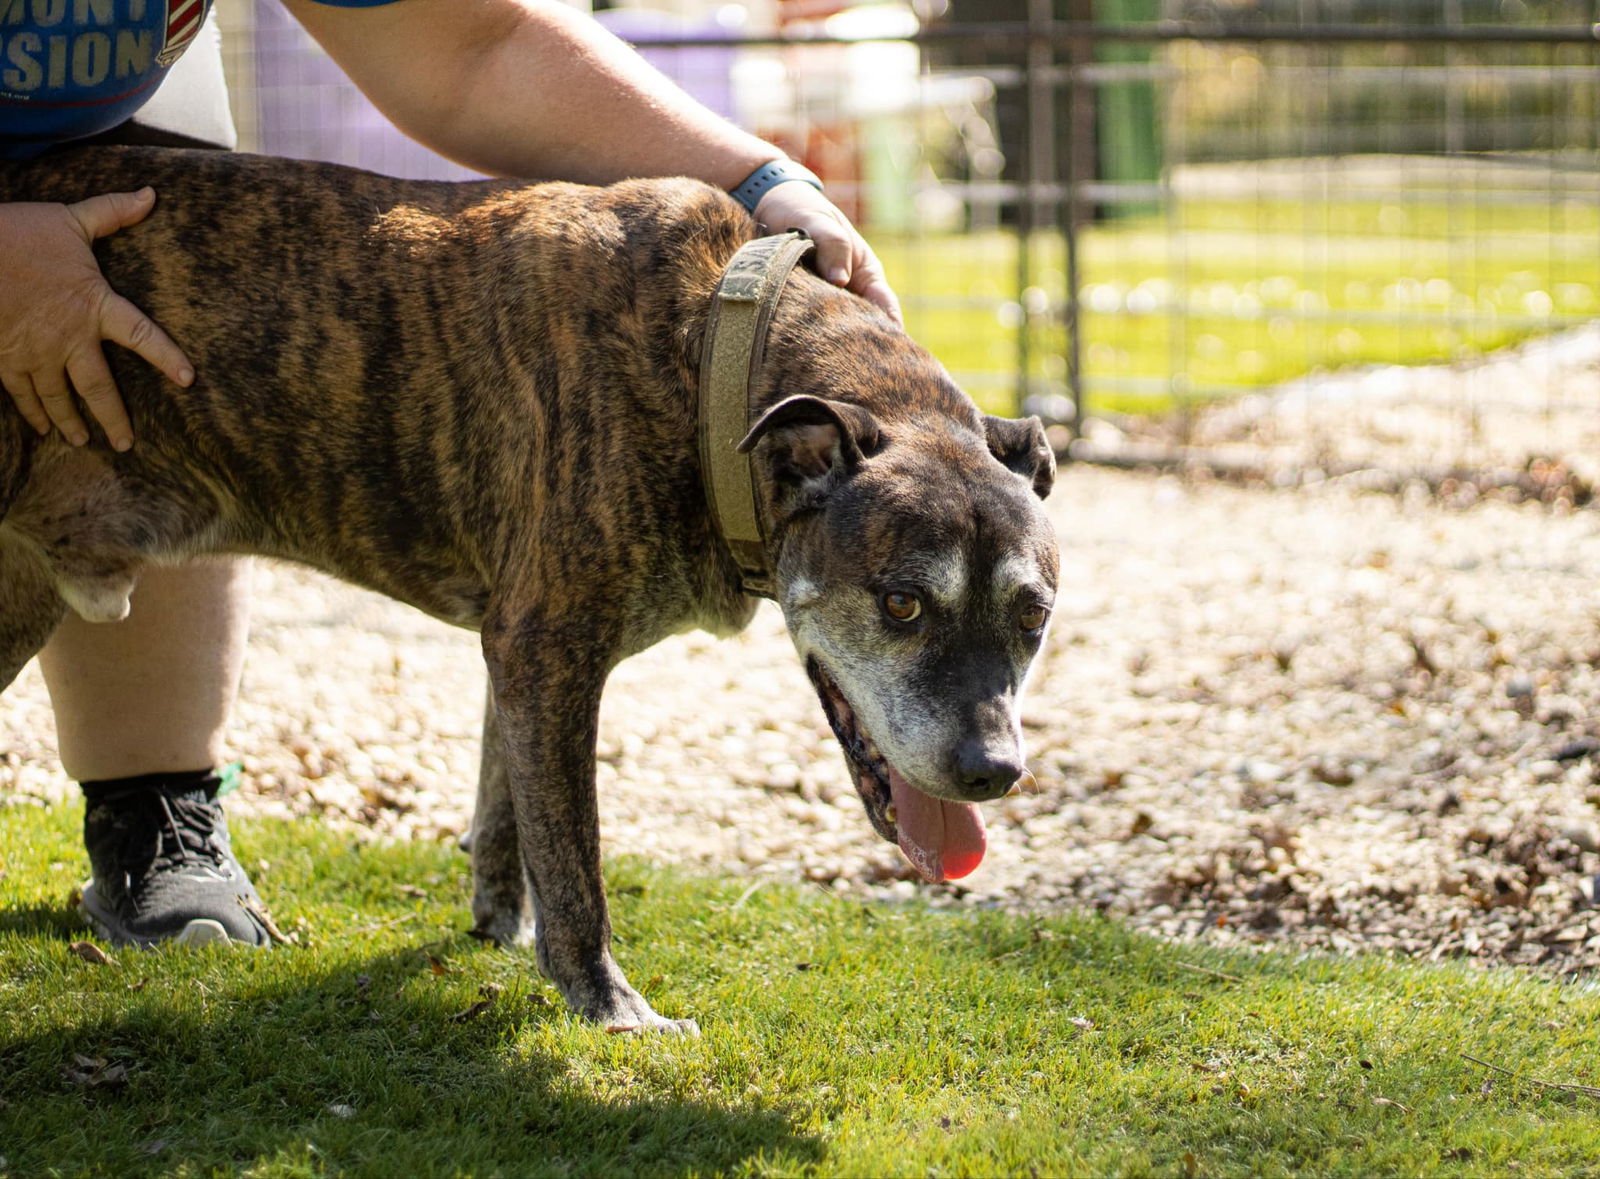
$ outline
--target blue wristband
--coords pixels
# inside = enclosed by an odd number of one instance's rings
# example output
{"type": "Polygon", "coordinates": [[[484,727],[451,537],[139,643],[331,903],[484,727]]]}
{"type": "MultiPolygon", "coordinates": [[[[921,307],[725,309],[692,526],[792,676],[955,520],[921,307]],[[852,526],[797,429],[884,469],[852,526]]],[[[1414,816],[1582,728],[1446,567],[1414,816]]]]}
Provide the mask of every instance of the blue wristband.
{"type": "Polygon", "coordinates": [[[761,166],[748,176],[744,181],[731,191],[731,195],[753,214],[757,205],[770,189],[788,181],[800,181],[810,184],[820,192],[824,191],[822,182],[816,175],[802,165],[787,159],[778,159],[761,166]]]}

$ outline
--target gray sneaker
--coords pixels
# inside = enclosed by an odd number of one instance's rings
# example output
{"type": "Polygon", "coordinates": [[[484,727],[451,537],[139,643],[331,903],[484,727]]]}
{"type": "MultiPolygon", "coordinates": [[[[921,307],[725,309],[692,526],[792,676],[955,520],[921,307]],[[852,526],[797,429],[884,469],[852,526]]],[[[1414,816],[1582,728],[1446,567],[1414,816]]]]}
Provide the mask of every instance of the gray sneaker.
{"type": "Polygon", "coordinates": [[[190,945],[239,943],[263,947],[271,944],[262,901],[231,850],[225,818],[216,797],[219,780],[212,774],[178,774],[84,784],[86,803],[84,836],[94,878],[83,888],[80,912],[100,935],[121,946],[148,947],[167,940],[190,945]]]}

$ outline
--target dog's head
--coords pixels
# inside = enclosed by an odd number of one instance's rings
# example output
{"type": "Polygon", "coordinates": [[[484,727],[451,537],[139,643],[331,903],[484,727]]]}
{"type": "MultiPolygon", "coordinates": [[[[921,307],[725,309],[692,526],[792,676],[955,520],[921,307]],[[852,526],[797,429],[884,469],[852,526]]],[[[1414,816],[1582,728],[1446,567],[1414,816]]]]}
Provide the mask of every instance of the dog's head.
{"type": "MultiPolygon", "coordinates": [[[[1055,461],[1038,419],[1015,421],[980,414],[958,393],[957,411],[880,418],[859,404],[812,395],[789,396],[764,414],[740,447],[753,452],[775,533],[777,593],[792,637],[817,690],[875,830],[900,847],[923,878],[934,881],[964,876],[977,866],[985,850],[984,825],[976,804],[1006,794],[1025,772],[1018,712],[1024,681],[1044,638],[1056,591],[1058,559],[1055,535],[1039,502],[1052,488],[1055,461]]],[[[947,377],[939,409],[951,409],[947,377]]]]}

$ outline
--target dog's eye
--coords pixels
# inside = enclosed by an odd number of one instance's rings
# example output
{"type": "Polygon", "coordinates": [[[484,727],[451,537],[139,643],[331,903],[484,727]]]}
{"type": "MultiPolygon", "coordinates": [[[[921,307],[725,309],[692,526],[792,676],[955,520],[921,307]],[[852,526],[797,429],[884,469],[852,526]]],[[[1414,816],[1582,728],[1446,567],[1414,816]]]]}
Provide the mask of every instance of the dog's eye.
{"type": "Polygon", "coordinates": [[[889,618],[901,623],[908,623],[917,619],[922,614],[922,604],[916,595],[897,591],[885,594],[882,599],[882,608],[889,618]]]}
{"type": "Polygon", "coordinates": [[[1019,626],[1024,630],[1030,632],[1040,630],[1044,625],[1048,616],[1048,612],[1045,607],[1038,605],[1032,605],[1023,608],[1018,617],[1019,626]]]}

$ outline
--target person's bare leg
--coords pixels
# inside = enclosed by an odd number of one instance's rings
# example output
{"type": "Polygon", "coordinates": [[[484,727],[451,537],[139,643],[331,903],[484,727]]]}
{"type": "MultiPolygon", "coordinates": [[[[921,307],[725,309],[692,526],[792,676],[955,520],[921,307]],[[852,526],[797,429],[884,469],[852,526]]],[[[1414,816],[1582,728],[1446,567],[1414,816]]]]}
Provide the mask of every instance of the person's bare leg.
{"type": "Polygon", "coordinates": [[[148,568],[140,574],[128,619],[115,623],[88,623],[70,613],[39,657],[55,712],[60,757],[67,774],[81,782],[214,767],[221,758],[225,726],[239,685],[248,627],[250,562],[216,560],[170,569],[148,568]]]}
{"type": "Polygon", "coordinates": [[[97,931],[119,944],[149,945],[159,941],[269,943],[259,897],[232,852],[216,793],[225,729],[238,686],[247,636],[250,567],[247,561],[206,561],[175,569],[151,569],[141,574],[126,621],[90,624],[70,614],[39,657],[56,715],[61,764],[84,787],[86,844],[94,877],[83,889],[80,909],[97,931]]]}

